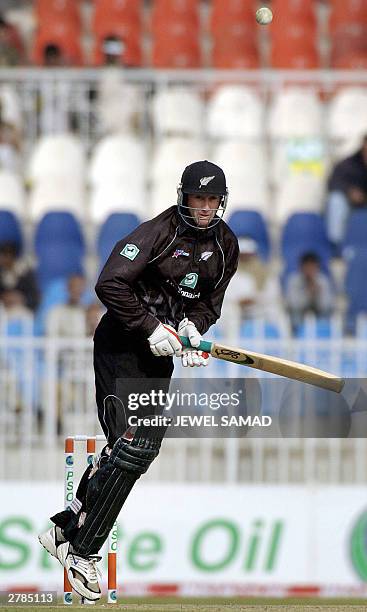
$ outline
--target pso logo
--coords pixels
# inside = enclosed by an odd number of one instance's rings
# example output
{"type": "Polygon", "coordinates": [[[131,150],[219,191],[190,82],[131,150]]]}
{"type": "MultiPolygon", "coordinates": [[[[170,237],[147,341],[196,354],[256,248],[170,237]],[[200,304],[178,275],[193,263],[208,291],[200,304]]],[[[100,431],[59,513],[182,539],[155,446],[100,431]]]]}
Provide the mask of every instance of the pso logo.
{"type": "Polygon", "coordinates": [[[65,593],[64,595],[64,599],[65,603],[70,604],[72,603],[72,593],[65,593]]]}
{"type": "Polygon", "coordinates": [[[353,566],[358,575],[363,581],[367,581],[367,511],[364,511],[357,520],[354,526],[351,534],[350,547],[351,561],[352,559],[353,566]]]}
{"type": "Polygon", "coordinates": [[[117,601],[117,594],[115,590],[112,590],[109,594],[109,599],[112,601],[117,601]]]}
{"type": "Polygon", "coordinates": [[[66,464],[66,465],[71,466],[75,463],[74,462],[73,456],[69,455],[67,455],[65,460],[66,464]]]}

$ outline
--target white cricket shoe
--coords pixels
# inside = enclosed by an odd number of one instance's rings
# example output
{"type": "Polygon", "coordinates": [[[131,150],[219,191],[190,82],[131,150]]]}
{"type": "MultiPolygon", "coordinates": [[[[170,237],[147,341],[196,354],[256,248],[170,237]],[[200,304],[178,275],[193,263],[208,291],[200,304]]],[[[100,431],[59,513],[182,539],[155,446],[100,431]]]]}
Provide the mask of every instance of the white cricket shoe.
{"type": "Polygon", "coordinates": [[[95,563],[101,559],[101,557],[93,554],[87,558],[80,556],[72,551],[71,543],[67,541],[58,545],[56,553],[58,559],[66,570],[72,588],[82,597],[95,602],[101,598],[101,590],[99,584],[99,580],[101,573],[95,563]]]}
{"type": "Polygon", "coordinates": [[[61,528],[57,527],[58,526],[53,525],[50,529],[43,533],[38,536],[39,541],[46,550],[53,556],[57,559],[57,548],[61,543],[65,543],[66,540],[62,533],[61,528]]]}

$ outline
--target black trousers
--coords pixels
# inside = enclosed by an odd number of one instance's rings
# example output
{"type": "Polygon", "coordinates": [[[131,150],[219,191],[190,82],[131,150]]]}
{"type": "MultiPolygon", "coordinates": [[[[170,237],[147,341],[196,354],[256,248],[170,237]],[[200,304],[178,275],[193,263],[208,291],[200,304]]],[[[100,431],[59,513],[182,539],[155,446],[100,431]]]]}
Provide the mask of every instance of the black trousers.
{"type": "Polygon", "coordinates": [[[129,345],[124,349],[118,352],[105,352],[95,341],[94,356],[94,362],[96,397],[99,421],[108,442],[108,446],[112,448],[117,439],[123,435],[129,427],[129,416],[134,415],[141,417],[153,414],[161,414],[163,407],[158,404],[153,396],[153,403],[149,403],[148,398],[152,396],[152,391],[167,393],[173,370],[173,359],[169,357],[155,357],[151,352],[147,341],[144,342],[138,342],[133,346],[129,345]],[[144,405],[140,405],[139,398],[145,393],[144,405]]]}

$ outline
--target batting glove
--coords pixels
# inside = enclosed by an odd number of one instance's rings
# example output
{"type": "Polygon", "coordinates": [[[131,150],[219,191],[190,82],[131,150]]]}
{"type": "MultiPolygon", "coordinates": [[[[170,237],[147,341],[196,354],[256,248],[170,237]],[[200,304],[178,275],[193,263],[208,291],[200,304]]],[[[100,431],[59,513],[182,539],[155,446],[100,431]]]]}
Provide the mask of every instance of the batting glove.
{"type": "Polygon", "coordinates": [[[178,334],[187,337],[189,340],[191,345],[196,348],[199,347],[202,336],[198,331],[194,323],[188,320],[188,318],[184,318],[180,323],[178,327],[178,334]]]}
{"type": "Polygon", "coordinates": [[[183,349],[181,360],[183,367],[194,367],[207,366],[209,362],[209,357],[210,357],[209,353],[200,350],[188,349],[183,349]]]}
{"type": "Polygon", "coordinates": [[[148,339],[152,353],[156,356],[168,356],[173,355],[180,356],[182,353],[182,344],[174,328],[169,325],[167,325],[160,323],[154,331],[148,338],[148,339]]]}

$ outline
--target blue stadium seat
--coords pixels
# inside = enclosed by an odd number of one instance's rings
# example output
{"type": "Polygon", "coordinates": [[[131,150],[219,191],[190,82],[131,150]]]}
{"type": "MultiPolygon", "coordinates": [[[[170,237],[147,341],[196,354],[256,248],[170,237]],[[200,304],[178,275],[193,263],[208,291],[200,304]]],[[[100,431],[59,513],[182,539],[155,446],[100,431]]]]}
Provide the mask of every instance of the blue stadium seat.
{"type": "Polygon", "coordinates": [[[268,260],[270,253],[270,241],[267,227],[264,218],[259,212],[255,211],[244,210],[234,212],[229,219],[228,224],[237,237],[250,237],[255,240],[258,246],[258,250],[260,257],[264,260],[268,260]]]}
{"type": "Polygon", "coordinates": [[[345,235],[342,246],[343,250],[351,248],[366,248],[367,244],[367,210],[354,210],[349,217],[346,228],[345,235]]]}
{"type": "Polygon", "coordinates": [[[356,318],[360,313],[367,312],[367,288],[366,281],[367,259],[367,247],[363,248],[359,248],[349,260],[345,280],[345,289],[349,300],[346,318],[346,331],[350,333],[355,333],[356,318]]]}
{"type": "Polygon", "coordinates": [[[22,250],[23,244],[23,240],[21,227],[19,222],[16,216],[12,212],[4,210],[0,210],[0,243],[9,242],[13,242],[17,244],[19,254],[22,250]]]}
{"type": "Polygon", "coordinates": [[[38,260],[38,277],[40,285],[43,290],[47,287],[49,283],[59,278],[66,278],[73,274],[83,274],[83,259],[85,252],[85,246],[84,239],[81,227],[76,218],[70,212],[49,212],[42,218],[37,227],[35,237],[35,250],[38,260]]]}
{"type": "Polygon", "coordinates": [[[281,252],[285,262],[285,267],[283,279],[290,273],[297,270],[300,258],[307,252],[314,252],[320,259],[321,267],[324,272],[329,274],[329,263],[331,255],[331,246],[327,238],[324,220],[321,215],[314,213],[295,213],[289,217],[283,229],[281,240],[281,252]]]}
{"type": "Polygon", "coordinates": [[[138,226],[140,222],[138,218],[135,214],[127,213],[112,213],[101,226],[97,240],[97,251],[101,267],[104,265],[116,243],[134,230],[138,226]]]}

